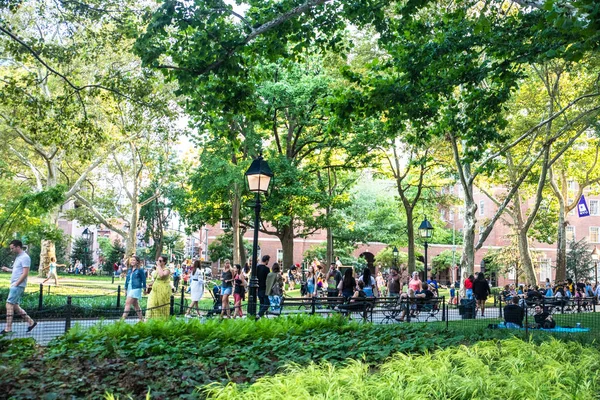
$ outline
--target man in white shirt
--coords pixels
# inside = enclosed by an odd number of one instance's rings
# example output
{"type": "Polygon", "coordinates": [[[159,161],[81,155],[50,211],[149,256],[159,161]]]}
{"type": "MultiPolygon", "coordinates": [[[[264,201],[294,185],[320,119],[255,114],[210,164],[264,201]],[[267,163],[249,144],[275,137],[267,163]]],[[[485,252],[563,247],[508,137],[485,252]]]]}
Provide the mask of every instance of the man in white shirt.
{"type": "Polygon", "coordinates": [[[19,305],[24,293],[27,284],[27,280],[30,268],[31,262],[29,255],[24,251],[22,242],[18,240],[12,240],[9,245],[12,253],[16,254],[16,258],[13,264],[12,268],[2,267],[2,271],[7,272],[12,272],[10,283],[9,295],[7,299],[6,308],[7,312],[5,329],[0,332],[0,335],[11,333],[12,331],[13,316],[15,312],[23,318],[28,324],[27,332],[30,332],[37,325],[19,305]]]}

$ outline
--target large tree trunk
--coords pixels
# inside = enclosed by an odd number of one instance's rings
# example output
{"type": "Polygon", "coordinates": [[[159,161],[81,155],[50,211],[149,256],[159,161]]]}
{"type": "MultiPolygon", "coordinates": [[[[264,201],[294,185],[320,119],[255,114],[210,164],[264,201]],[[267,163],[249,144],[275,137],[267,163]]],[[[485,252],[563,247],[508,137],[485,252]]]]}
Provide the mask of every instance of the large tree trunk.
{"type": "Polygon", "coordinates": [[[327,226],[326,232],[327,230],[327,254],[326,252],[327,269],[330,269],[329,268],[334,261],[334,255],[333,236],[332,228],[327,226]]]}
{"type": "Polygon", "coordinates": [[[242,267],[246,264],[247,260],[246,250],[245,249],[243,244],[244,230],[240,228],[239,233],[239,240],[238,238],[239,243],[239,247],[238,251],[239,257],[239,263],[242,267]]]}
{"type": "Polygon", "coordinates": [[[514,211],[516,228],[519,253],[519,257],[521,261],[522,267],[529,284],[534,285],[538,283],[537,275],[535,272],[534,266],[531,258],[531,254],[527,235],[528,231],[525,227],[522,211],[522,207],[520,194],[520,190],[517,190],[514,197],[515,210],[514,211]]]}
{"type": "Polygon", "coordinates": [[[139,215],[139,210],[140,208],[136,200],[132,206],[132,212],[131,217],[129,222],[130,224],[129,232],[128,232],[126,240],[126,248],[125,253],[128,257],[136,254],[137,240],[137,234],[139,215]]]}
{"type": "Polygon", "coordinates": [[[519,230],[518,237],[518,241],[519,253],[523,270],[529,284],[536,285],[538,284],[537,273],[536,275],[531,256],[527,232],[519,230]]]}
{"type": "Polygon", "coordinates": [[[474,273],[475,251],[475,232],[477,221],[476,216],[477,206],[473,200],[472,193],[473,189],[471,185],[470,190],[470,194],[465,193],[465,211],[463,227],[463,251],[460,262],[461,270],[466,272],[469,276],[474,273]]]}
{"type": "Polygon", "coordinates": [[[407,218],[407,224],[408,254],[408,269],[409,277],[416,270],[415,247],[415,236],[413,216],[413,209],[405,203],[405,214],[407,218]]]}
{"type": "MultiPolygon", "coordinates": [[[[42,239],[40,249],[40,262],[38,270],[38,277],[46,277],[49,270],[50,258],[54,257],[56,260],[56,253],[55,244],[52,240],[42,239]]],[[[58,226],[59,207],[55,207],[50,213],[46,220],[50,224],[58,226]]]]}
{"type": "Polygon", "coordinates": [[[566,213],[567,213],[565,201],[566,201],[566,178],[563,173],[561,176],[561,183],[560,187],[557,185],[551,170],[551,176],[550,183],[556,198],[557,198],[559,205],[557,242],[556,265],[556,272],[555,281],[562,281],[566,279],[566,255],[567,251],[566,228],[567,223],[566,220],[566,213]]]}
{"type": "MultiPolygon", "coordinates": [[[[282,234],[280,237],[280,241],[282,245],[283,255],[282,268],[289,268],[293,263],[294,241],[294,237],[293,222],[290,222],[288,226],[284,227],[282,234]]],[[[270,256],[273,258],[273,255],[270,256]]]]}
{"type": "Polygon", "coordinates": [[[55,243],[50,240],[42,240],[41,242],[40,263],[38,273],[38,277],[46,277],[48,273],[49,269],[50,260],[53,256],[56,260],[56,256],[55,243]]]}
{"type": "Polygon", "coordinates": [[[232,228],[233,250],[233,265],[238,264],[242,265],[241,260],[240,254],[243,247],[240,232],[240,199],[238,195],[237,185],[234,185],[234,195],[232,205],[232,228]]]}

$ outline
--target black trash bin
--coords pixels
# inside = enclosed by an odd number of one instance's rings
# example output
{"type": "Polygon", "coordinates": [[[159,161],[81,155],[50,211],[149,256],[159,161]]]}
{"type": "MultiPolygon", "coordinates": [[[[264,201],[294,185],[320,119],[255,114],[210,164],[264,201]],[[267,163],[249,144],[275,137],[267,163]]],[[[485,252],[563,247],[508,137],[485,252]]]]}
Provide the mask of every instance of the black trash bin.
{"type": "Polygon", "coordinates": [[[476,304],[475,300],[465,299],[461,299],[459,307],[458,305],[459,312],[459,316],[460,314],[462,319],[475,319],[476,311],[476,304]]]}

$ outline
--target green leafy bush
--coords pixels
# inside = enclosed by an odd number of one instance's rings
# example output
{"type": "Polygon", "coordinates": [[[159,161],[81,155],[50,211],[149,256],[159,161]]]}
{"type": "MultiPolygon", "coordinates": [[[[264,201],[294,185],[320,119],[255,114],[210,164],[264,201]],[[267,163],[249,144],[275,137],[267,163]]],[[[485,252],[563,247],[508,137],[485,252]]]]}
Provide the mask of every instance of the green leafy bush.
{"type": "MultiPolygon", "coordinates": [[[[349,322],[344,319],[301,316],[287,318],[263,319],[257,322],[246,320],[210,320],[205,323],[195,320],[188,322],[175,319],[130,325],[123,323],[93,327],[86,330],[76,327],[44,348],[35,347],[17,363],[6,366],[5,374],[0,374],[0,385],[10,397],[19,398],[96,398],[106,392],[121,398],[143,398],[150,391],[153,399],[192,398],[199,396],[195,389],[215,382],[224,385],[231,382],[249,384],[262,377],[279,373],[290,363],[305,365],[326,361],[332,365],[345,365],[349,359],[361,360],[371,368],[376,368],[398,352],[409,354],[425,354],[453,346],[469,345],[483,339],[498,339],[524,334],[520,331],[490,330],[482,325],[466,326],[446,331],[444,323],[392,325],[377,325],[349,322]]],[[[546,337],[535,335],[537,341],[543,341],[546,337]]]]}
{"type": "Polygon", "coordinates": [[[570,398],[583,400],[597,398],[600,387],[600,353],[597,349],[584,347],[576,343],[567,343],[554,340],[537,345],[514,338],[509,340],[480,342],[471,347],[463,346],[450,348],[421,355],[396,354],[373,373],[371,365],[365,361],[353,360],[340,367],[325,363],[306,366],[295,364],[287,368],[287,373],[263,378],[248,387],[232,383],[225,386],[214,384],[203,390],[209,399],[254,399],[267,400],[324,398],[331,399],[474,399],[549,399],[570,398]]]}

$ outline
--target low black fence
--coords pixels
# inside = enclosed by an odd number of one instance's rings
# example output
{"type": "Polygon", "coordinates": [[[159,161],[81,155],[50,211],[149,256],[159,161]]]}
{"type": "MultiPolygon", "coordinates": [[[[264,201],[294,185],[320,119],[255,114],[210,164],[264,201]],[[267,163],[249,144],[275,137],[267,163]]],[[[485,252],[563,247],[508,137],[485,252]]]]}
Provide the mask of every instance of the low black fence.
{"type": "MultiPolygon", "coordinates": [[[[595,298],[556,299],[552,298],[520,299],[516,305],[495,297],[493,304],[487,303],[484,309],[478,308],[475,301],[464,299],[456,304],[444,297],[424,298],[390,297],[383,298],[345,299],[341,297],[322,297],[302,298],[284,297],[279,304],[257,305],[257,313],[269,318],[299,314],[319,315],[324,317],[340,315],[356,321],[380,324],[435,324],[443,329],[467,330],[472,329],[509,329],[522,332],[527,335],[533,332],[545,332],[553,334],[600,335],[600,305],[595,298]]],[[[40,289],[25,295],[22,304],[27,314],[39,324],[29,332],[27,324],[19,315],[14,315],[13,334],[9,337],[33,337],[41,344],[46,344],[55,337],[65,333],[76,324],[82,327],[88,327],[98,324],[108,324],[121,319],[131,323],[148,318],[165,317],[181,317],[205,319],[215,317],[245,317],[248,311],[246,302],[236,306],[230,303],[229,310],[222,310],[221,298],[210,291],[211,299],[207,298],[192,308],[184,290],[171,295],[166,303],[148,309],[146,296],[139,302],[140,313],[132,307],[127,316],[123,317],[125,302],[125,292],[122,287],[96,295],[68,295],[54,294],[46,287],[40,285],[40,289]]],[[[0,323],[6,323],[6,313],[0,314],[0,323]]],[[[0,297],[1,302],[6,302],[6,297],[0,297]]]]}

